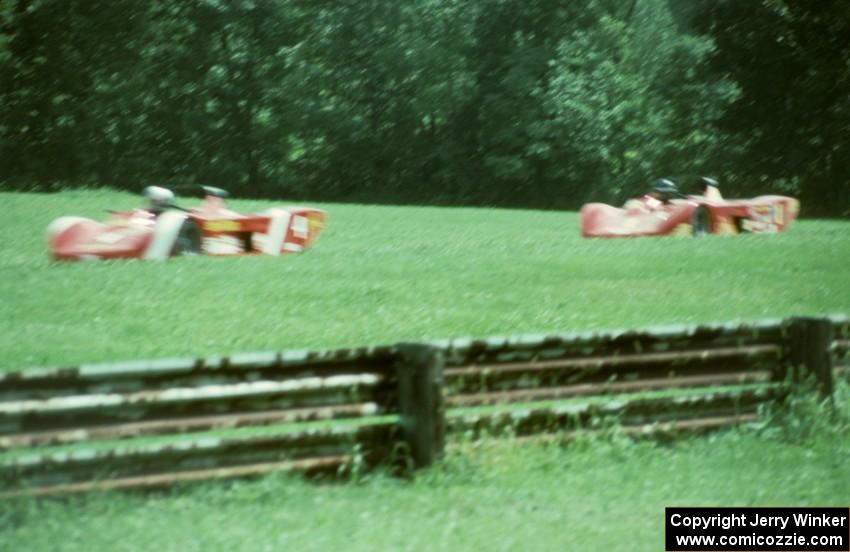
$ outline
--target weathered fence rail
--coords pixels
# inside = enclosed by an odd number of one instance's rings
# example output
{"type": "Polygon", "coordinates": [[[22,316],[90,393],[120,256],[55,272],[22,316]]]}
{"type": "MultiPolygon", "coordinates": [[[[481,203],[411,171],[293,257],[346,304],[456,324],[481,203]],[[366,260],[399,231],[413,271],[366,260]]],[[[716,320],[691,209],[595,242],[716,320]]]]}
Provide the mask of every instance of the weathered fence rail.
{"type": "MultiPolygon", "coordinates": [[[[373,463],[389,456],[394,446],[407,443],[412,456],[424,465],[435,455],[405,433],[405,426],[422,433],[422,424],[405,422],[415,400],[423,394],[424,382],[406,375],[418,372],[416,352],[432,347],[412,345],[340,350],[235,355],[227,358],[178,359],[0,373],[0,481],[7,494],[48,494],[106,488],[149,486],[183,481],[264,473],[277,470],[333,471],[353,462],[373,463]]],[[[418,408],[413,414],[431,421],[442,415],[418,408]]]]}
{"type": "Polygon", "coordinates": [[[447,341],[355,349],[251,354],[202,359],[176,359],[0,373],[0,479],[2,496],[33,495],[164,485],[184,481],[262,474],[282,470],[332,471],[406,456],[422,467],[442,454],[446,433],[508,433],[524,439],[548,435],[565,437],[612,419],[627,433],[698,431],[756,420],[761,404],[783,398],[795,384],[812,379],[823,396],[832,397],[835,378],[850,376],[850,318],[835,317],[827,319],[797,318],[756,323],[657,328],[651,330],[447,341]]]}
{"type": "Polygon", "coordinates": [[[524,437],[556,430],[572,432],[610,418],[627,430],[644,432],[704,429],[733,424],[752,417],[761,403],[780,397],[787,388],[783,371],[785,323],[769,321],[757,324],[659,328],[645,331],[606,332],[556,336],[527,337],[464,342],[457,341],[446,344],[446,403],[458,409],[450,412],[449,429],[475,434],[502,430],[524,437]],[[534,402],[555,400],[562,403],[539,406],[534,402]],[[525,403],[525,407],[516,411],[516,403],[525,403]]]}

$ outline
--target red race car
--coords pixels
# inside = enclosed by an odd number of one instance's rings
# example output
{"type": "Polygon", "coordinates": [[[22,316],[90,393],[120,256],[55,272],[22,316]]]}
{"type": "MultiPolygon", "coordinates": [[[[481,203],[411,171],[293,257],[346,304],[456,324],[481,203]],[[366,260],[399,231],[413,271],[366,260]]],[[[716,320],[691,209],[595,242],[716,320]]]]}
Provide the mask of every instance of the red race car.
{"type": "Polygon", "coordinates": [[[226,255],[264,254],[274,256],[302,251],[309,247],[325,226],[327,217],[325,211],[307,207],[281,207],[254,214],[240,214],[226,208],[223,201],[228,193],[218,188],[202,186],[205,197],[198,207],[186,209],[175,205],[173,192],[165,188],[150,185],[144,192],[148,204],[144,207],[125,212],[115,212],[103,223],[86,218],[69,216],[58,218],[49,225],[47,232],[49,250],[53,259],[59,261],[126,259],[165,259],[172,256],[200,254],[226,255]]]}
{"type": "Polygon", "coordinates": [[[667,179],[657,181],[650,193],[640,198],[630,200],[621,208],[599,203],[591,203],[583,206],[580,214],[582,235],[586,237],[633,237],[674,235],[737,234],[746,232],[757,233],[773,233],[785,230],[799,214],[799,201],[790,197],[775,195],[767,195],[744,200],[728,200],[721,197],[716,181],[703,177],[700,181],[702,194],[683,196],[673,182],[667,179]]]}

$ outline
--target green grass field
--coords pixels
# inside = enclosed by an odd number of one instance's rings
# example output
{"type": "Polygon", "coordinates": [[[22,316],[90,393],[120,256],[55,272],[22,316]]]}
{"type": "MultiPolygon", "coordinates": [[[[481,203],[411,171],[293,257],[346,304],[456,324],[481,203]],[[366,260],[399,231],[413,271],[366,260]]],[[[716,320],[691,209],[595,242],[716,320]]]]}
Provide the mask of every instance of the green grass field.
{"type": "MultiPolygon", "coordinates": [[[[183,258],[160,263],[132,262],[53,264],[47,259],[44,232],[51,219],[67,213],[102,218],[106,208],[122,209],[136,205],[139,199],[129,194],[88,191],[50,195],[0,194],[5,213],[0,226],[5,241],[0,258],[0,366],[4,369],[180,355],[226,354],[230,352],[361,345],[453,337],[575,331],[599,328],[640,327],[657,324],[758,319],[791,315],[850,312],[850,224],[838,221],[800,221],[787,234],[693,239],[588,240],[580,238],[576,213],[505,210],[322,205],[329,211],[330,225],[312,251],[284,258],[183,258]]],[[[264,209],[269,203],[233,201],[238,210],[264,209]]]]}
{"type": "MultiPolygon", "coordinates": [[[[170,356],[203,356],[243,351],[368,345],[408,340],[569,331],[850,312],[850,224],[839,221],[800,220],[785,235],[592,241],[580,238],[576,213],[506,210],[322,205],[330,214],[329,227],[311,252],[284,258],[184,258],[161,262],[54,264],[47,259],[43,232],[51,219],[68,213],[101,218],[106,208],[124,209],[138,204],[135,196],[116,192],[84,191],[54,195],[0,194],[5,215],[0,221],[4,244],[0,252],[0,370],[170,356]]],[[[663,446],[621,438],[581,441],[568,447],[523,445],[498,440],[454,444],[446,461],[406,482],[375,474],[356,484],[314,484],[279,475],[259,480],[197,486],[165,494],[109,494],[63,500],[0,503],[0,550],[175,550],[469,550],[662,549],[664,505],[846,505],[850,494],[850,392],[843,386],[839,412],[832,416],[803,400],[785,420],[663,446]]],[[[233,201],[236,210],[262,209],[267,202],[233,201]]]]}
{"type": "Polygon", "coordinates": [[[665,506],[846,506],[850,491],[850,418],[845,410],[842,425],[817,423],[819,409],[806,409],[809,435],[788,423],[777,430],[743,429],[680,442],[671,447],[621,439],[583,441],[567,446],[518,446],[509,441],[493,440],[454,446],[448,458],[437,467],[421,471],[412,482],[375,475],[358,484],[316,484],[276,475],[261,480],[210,484],[151,495],[108,494],[58,501],[0,503],[0,549],[36,551],[214,551],[343,550],[360,551],[395,550],[545,550],[663,550],[663,514],[665,506]]]}

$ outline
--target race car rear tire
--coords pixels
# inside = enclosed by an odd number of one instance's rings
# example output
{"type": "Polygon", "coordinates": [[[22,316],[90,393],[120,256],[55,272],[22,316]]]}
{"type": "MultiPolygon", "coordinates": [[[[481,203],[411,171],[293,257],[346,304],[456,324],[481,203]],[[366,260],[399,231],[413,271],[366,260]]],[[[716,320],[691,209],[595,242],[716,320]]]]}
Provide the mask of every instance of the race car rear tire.
{"type": "Polygon", "coordinates": [[[181,225],[173,246],[172,255],[177,256],[198,255],[201,250],[201,232],[197,224],[187,218],[181,225]]]}
{"type": "Polygon", "coordinates": [[[694,237],[700,237],[712,233],[712,224],[710,210],[704,206],[698,206],[692,214],[691,226],[692,224],[692,233],[694,237]]]}

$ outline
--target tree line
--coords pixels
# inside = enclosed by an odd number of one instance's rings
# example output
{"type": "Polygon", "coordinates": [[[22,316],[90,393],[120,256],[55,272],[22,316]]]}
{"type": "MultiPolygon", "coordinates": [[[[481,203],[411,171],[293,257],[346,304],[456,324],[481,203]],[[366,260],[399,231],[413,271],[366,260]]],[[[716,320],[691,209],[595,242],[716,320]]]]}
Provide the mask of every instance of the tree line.
{"type": "Polygon", "coordinates": [[[850,208],[848,129],[850,125],[850,4],[840,0],[405,0],[11,0],[0,3],[0,186],[7,190],[54,190],[83,186],[106,186],[134,190],[151,183],[170,185],[211,184],[245,197],[281,197],[319,200],[575,208],[587,200],[616,202],[643,191],[660,176],[709,175],[719,179],[726,195],[748,196],[769,192],[798,195],[808,213],[837,213],[850,208]]]}

